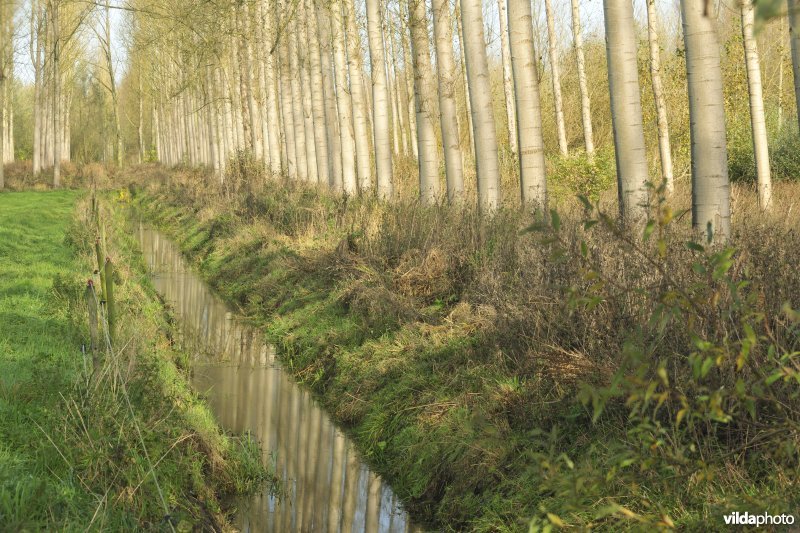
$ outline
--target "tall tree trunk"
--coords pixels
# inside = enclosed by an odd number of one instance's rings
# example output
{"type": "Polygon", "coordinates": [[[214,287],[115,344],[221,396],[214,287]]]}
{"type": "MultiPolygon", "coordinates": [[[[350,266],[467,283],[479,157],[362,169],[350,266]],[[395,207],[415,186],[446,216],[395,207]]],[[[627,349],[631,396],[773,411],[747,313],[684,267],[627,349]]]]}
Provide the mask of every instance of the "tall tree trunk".
{"type": "Polygon", "coordinates": [[[666,185],[667,192],[671,193],[674,189],[673,167],[672,160],[669,129],[667,114],[666,101],[663,91],[660,62],[660,47],[658,37],[658,23],[657,8],[654,0],[646,0],[648,20],[648,37],[650,53],[650,66],[652,86],[657,114],[657,124],[662,175],[666,185]]]}
{"type": "MultiPolygon", "coordinates": [[[[394,69],[387,60],[387,66],[388,90],[391,103],[391,112],[393,153],[396,158],[403,153],[403,148],[401,144],[401,132],[398,96],[396,89],[396,77],[394,69]]],[[[388,32],[387,28],[384,25],[384,35],[388,32]]]]}
{"type": "Polygon", "coordinates": [[[557,133],[560,153],[565,157],[568,153],[568,147],[561,89],[560,72],[553,10],[551,0],[544,0],[548,33],[548,44],[549,58],[551,70],[551,79],[553,88],[557,133]]]}
{"type": "Polygon", "coordinates": [[[54,171],[53,184],[54,188],[60,188],[61,184],[60,168],[61,164],[61,130],[59,122],[61,98],[61,72],[60,61],[61,47],[59,25],[59,2],[53,2],[52,16],[53,46],[53,54],[51,59],[53,75],[52,107],[53,111],[52,115],[53,137],[53,157],[54,171]]]}
{"type": "Polygon", "coordinates": [[[420,198],[424,204],[432,205],[438,200],[440,187],[439,182],[439,168],[438,145],[435,133],[434,82],[430,54],[430,48],[425,5],[425,0],[408,0],[409,18],[413,56],[415,105],[416,111],[419,176],[420,198]]]}
{"type": "Polygon", "coordinates": [[[310,163],[306,146],[306,127],[303,109],[303,93],[309,87],[302,87],[299,59],[299,54],[296,37],[298,22],[293,13],[292,18],[288,23],[284,37],[289,41],[289,69],[292,99],[292,112],[294,128],[295,148],[295,157],[297,164],[298,179],[304,182],[308,181],[309,175],[308,171],[310,163]]]}
{"type": "Polygon", "coordinates": [[[451,203],[459,203],[463,200],[464,190],[463,163],[460,147],[460,138],[458,129],[457,110],[455,98],[456,70],[453,55],[453,46],[452,19],[449,0],[433,0],[433,19],[437,64],[439,99],[441,132],[444,152],[448,198],[451,203]]]}
{"type": "Polygon", "coordinates": [[[514,89],[511,54],[508,31],[509,31],[509,19],[506,4],[506,0],[497,0],[499,19],[499,29],[501,40],[501,56],[506,115],[507,119],[507,129],[509,142],[509,146],[513,154],[518,154],[518,146],[516,116],[514,89]]]}
{"type": "Polygon", "coordinates": [[[330,168],[328,138],[328,130],[326,116],[324,86],[321,67],[321,58],[319,42],[319,36],[316,16],[312,0],[304,0],[304,18],[307,22],[306,33],[307,38],[311,87],[312,93],[312,107],[314,126],[314,136],[316,148],[315,153],[317,164],[317,175],[318,183],[328,187],[330,179],[330,168]]]}
{"type": "Polygon", "coordinates": [[[264,66],[267,125],[270,165],[272,174],[276,176],[280,174],[284,168],[284,163],[281,156],[281,140],[280,105],[277,84],[276,48],[273,38],[275,27],[275,12],[266,0],[261,0],[264,40],[266,45],[263,50],[263,62],[264,66]]]}
{"type": "Polygon", "coordinates": [[[772,204],[771,177],[767,133],[759,55],[754,30],[754,8],[751,0],[740,0],[743,41],[748,83],[752,133],[758,190],[759,204],[762,210],[769,210],[772,204]]]}
{"type": "Polygon", "coordinates": [[[496,128],[492,108],[492,101],[483,21],[481,0],[461,0],[461,14],[465,44],[466,63],[474,128],[476,169],[478,186],[479,207],[486,212],[493,212],[499,207],[501,193],[496,128]]]}
{"type": "Polygon", "coordinates": [[[523,204],[529,204],[543,210],[547,210],[547,186],[540,95],[533,36],[531,5],[529,0],[508,0],[508,9],[510,33],[510,45],[515,87],[518,135],[520,141],[519,158],[521,197],[523,204]]]}
{"type": "MultiPolygon", "coordinates": [[[[310,183],[317,183],[319,178],[317,169],[315,125],[313,111],[313,98],[312,93],[316,89],[312,87],[309,66],[308,40],[305,36],[305,30],[301,29],[300,25],[296,25],[294,34],[299,60],[300,80],[303,88],[302,97],[302,106],[304,125],[308,179],[310,183]]],[[[298,10],[299,14],[298,20],[304,20],[303,28],[308,27],[304,9],[304,0],[299,0],[298,10]]]]}
{"type": "Polygon", "coordinates": [[[144,132],[144,110],[143,99],[144,101],[141,66],[137,76],[137,95],[138,113],[137,130],[138,152],[138,160],[139,164],[143,163],[146,157],[145,153],[144,132]]]}
{"type": "Polygon", "coordinates": [[[262,134],[263,130],[261,114],[256,95],[259,91],[258,80],[258,70],[254,64],[253,47],[253,30],[251,9],[247,2],[243,2],[241,9],[241,24],[243,31],[243,36],[240,55],[247,97],[247,108],[251,130],[250,135],[250,142],[254,157],[258,160],[263,160],[264,156],[262,134]]]}
{"type": "MultiPolygon", "coordinates": [[[[581,26],[579,0],[571,0],[572,14],[572,23],[574,46],[576,55],[576,59],[581,100],[581,108],[585,147],[587,155],[590,159],[593,157],[595,149],[594,145],[590,98],[587,77],[585,69],[585,61],[581,26]]],[[[645,0],[651,2],[654,0],[645,0]]]]}
{"type": "Polygon", "coordinates": [[[341,143],[339,129],[339,119],[336,100],[335,81],[335,74],[333,68],[331,38],[331,20],[328,9],[320,5],[318,1],[315,1],[315,9],[320,38],[320,52],[325,101],[326,133],[328,140],[329,152],[330,174],[328,186],[337,191],[342,191],[342,168],[341,143]]]}
{"type": "MultiPolygon", "coordinates": [[[[391,30],[388,35],[391,44],[392,52],[392,63],[394,75],[395,91],[398,102],[398,120],[401,136],[402,153],[407,154],[409,147],[409,128],[407,123],[409,119],[409,114],[408,107],[409,99],[404,72],[402,79],[398,66],[398,52],[396,42],[396,37],[391,30]]],[[[411,135],[413,138],[413,131],[411,135]]]]}
{"type": "MultiPolygon", "coordinates": [[[[461,0],[456,0],[456,28],[458,36],[460,56],[460,64],[465,104],[465,110],[467,127],[465,128],[466,132],[466,140],[467,150],[469,157],[474,159],[474,129],[473,124],[469,88],[467,78],[464,41],[463,31],[461,21],[461,0]]],[[[464,166],[468,166],[465,161],[464,166]]]]}
{"type": "Polygon", "coordinates": [[[616,160],[619,203],[621,216],[626,223],[635,223],[643,220],[646,214],[648,170],[648,165],[645,145],[637,60],[637,41],[631,0],[604,0],[604,7],[609,85],[616,160]]]}
{"type": "Polygon", "coordinates": [[[690,121],[692,180],[692,203],[693,225],[695,229],[705,232],[709,241],[719,236],[726,240],[730,235],[730,190],[727,157],[725,116],[719,43],[714,19],[705,15],[703,3],[695,0],[681,0],[681,8],[686,58],[690,121]]]}
{"type": "Polygon", "coordinates": [[[412,151],[415,160],[419,160],[419,151],[417,131],[416,103],[413,103],[415,98],[414,79],[414,69],[412,55],[409,49],[408,36],[404,27],[400,33],[400,38],[404,59],[404,66],[403,70],[406,84],[406,94],[408,98],[406,102],[406,107],[408,111],[410,136],[412,151]]]}
{"type": "Polygon", "coordinates": [[[41,151],[42,137],[41,133],[42,125],[42,100],[41,45],[42,47],[40,26],[41,22],[41,3],[37,0],[33,0],[31,8],[32,12],[31,16],[30,31],[30,51],[34,74],[33,109],[33,140],[32,169],[34,176],[38,176],[41,171],[42,162],[41,155],[41,151]]]}
{"type": "MultiPolygon", "coordinates": [[[[297,150],[296,150],[294,110],[293,100],[289,53],[289,37],[287,37],[288,25],[277,36],[277,43],[279,54],[280,70],[278,76],[280,83],[280,94],[285,150],[286,169],[287,175],[290,179],[297,179],[298,175],[297,150]]],[[[279,3],[279,14],[288,8],[286,0],[279,3]]],[[[276,20],[280,22],[280,16],[276,20]]]]}
{"type": "Polygon", "coordinates": [[[337,106],[340,123],[340,132],[342,167],[342,191],[349,196],[358,194],[358,184],[355,165],[355,136],[354,132],[352,102],[348,79],[345,39],[345,26],[346,22],[343,16],[342,0],[334,0],[331,5],[332,18],[331,22],[336,81],[337,106]]]}
{"type": "Polygon", "coordinates": [[[386,67],[380,0],[366,0],[372,86],[373,120],[373,127],[377,180],[377,193],[380,198],[390,199],[393,195],[392,146],[390,136],[390,127],[391,103],[387,86],[386,67]]]}
{"type": "Polygon", "coordinates": [[[356,22],[356,15],[354,5],[354,0],[343,0],[344,11],[346,44],[350,82],[350,91],[352,99],[354,132],[355,136],[359,191],[365,193],[371,190],[373,180],[370,153],[369,106],[364,86],[361,43],[360,36],[356,22]]]}
{"type": "Polygon", "coordinates": [[[787,0],[790,31],[790,45],[792,61],[792,69],[795,92],[795,98],[798,122],[800,123],[800,6],[798,6],[797,0],[787,0]]]}

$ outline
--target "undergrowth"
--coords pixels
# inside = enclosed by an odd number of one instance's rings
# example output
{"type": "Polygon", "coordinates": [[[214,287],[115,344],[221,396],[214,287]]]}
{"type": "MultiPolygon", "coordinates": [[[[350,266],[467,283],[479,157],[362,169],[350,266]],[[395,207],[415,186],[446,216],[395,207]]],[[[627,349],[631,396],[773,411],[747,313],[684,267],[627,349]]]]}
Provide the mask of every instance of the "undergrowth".
{"type": "Polygon", "coordinates": [[[518,210],[502,210],[490,219],[469,208],[428,208],[404,200],[390,205],[368,199],[331,197],[315,189],[264,179],[243,180],[219,190],[203,173],[183,171],[135,190],[134,205],[173,237],[214,287],[264,326],[287,367],[316,394],[335,418],[349,429],[369,463],[389,480],[415,518],[436,529],[487,531],[548,530],[557,525],[616,530],[723,530],[723,515],[732,511],[784,513],[798,508],[799,345],[798,315],[800,283],[793,266],[800,262],[794,184],[777,183],[775,216],[759,214],[752,190],[734,187],[735,235],[727,247],[696,240],[683,207],[690,201],[685,190],[651,207],[651,220],[643,231],[624,232],[607,213],[615,208],[584,197],[584,204],[564,202],[545,224],[518,210]]]}

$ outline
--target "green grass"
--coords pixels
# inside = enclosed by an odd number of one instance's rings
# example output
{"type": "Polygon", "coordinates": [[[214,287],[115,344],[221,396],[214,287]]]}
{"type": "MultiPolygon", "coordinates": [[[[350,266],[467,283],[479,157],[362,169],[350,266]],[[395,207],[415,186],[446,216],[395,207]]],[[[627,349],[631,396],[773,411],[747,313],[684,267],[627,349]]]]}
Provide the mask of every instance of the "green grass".
{"type": "Polygon", "coordinates": [[[120,321],[117,350],[103,355],[96,382],[89,380],[91,357],[85,364],[80,346],[88,338],[83,296],[86,279],[92,276],[94,234],[85,199],[75,192],[0,194],[0,531],[41,530],[147,530],[167,528],[165,514],[181,529],[221,527],[228,521],[220,502],[222,496],[254,490],[266,479],[257,448],[251,440],[234,438],[223,434],[205,404],[190,390],[186,373],[179,364],[187,359],[168,342],[171,324],[148,281],[135,239],[124,231],[124,222],[109,201],[101,211],[109,241],[107,252],[117,262],[115,283],[120,321]],[[151,476],[151,463],[158,462],[151,476]]]}
{"type": "Polygon", "coordinates": [[[88,506],[89,502],[53,446],[39,427],[50,428],[58,422],[59,393],[67,393],[82,365],[82,357],[69,321],[53,292],[53,278],[77,271],[80,266],[73,253],[64,243],[65,231],[69,227],[77,193],[64,191],[49,193],[16,193],[0,195],[0,332],[0,521],[12,529],[33,525],[55,512],[66,518],[75,506],[88,506]]]}

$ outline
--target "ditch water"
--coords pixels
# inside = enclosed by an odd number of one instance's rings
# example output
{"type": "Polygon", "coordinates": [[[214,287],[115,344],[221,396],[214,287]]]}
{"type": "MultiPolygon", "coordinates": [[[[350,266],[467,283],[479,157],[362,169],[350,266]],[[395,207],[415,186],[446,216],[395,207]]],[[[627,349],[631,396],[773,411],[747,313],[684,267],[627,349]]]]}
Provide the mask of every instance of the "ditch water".
{"type": "Polygon", "coordinates": [[[315,402],[308,392],[297,385],[278,363],[272,346],[266,344],[257,330],[243,321],[193,273],[175,245],[158,232],[140,224],[138,238],[156,290],[173,309],[180,323],[184,348],[192,355],[192,387],[205,396],[220,424],[233,433],[249,432],[261,442],[264,463],[273,467],[280,479],[282,498],[271,495],[268,488],[238,504],[236,524],[242,531],[265,532],[399,532],[416,531],[390,487],[361,461],[352,443],[315,402]]]}

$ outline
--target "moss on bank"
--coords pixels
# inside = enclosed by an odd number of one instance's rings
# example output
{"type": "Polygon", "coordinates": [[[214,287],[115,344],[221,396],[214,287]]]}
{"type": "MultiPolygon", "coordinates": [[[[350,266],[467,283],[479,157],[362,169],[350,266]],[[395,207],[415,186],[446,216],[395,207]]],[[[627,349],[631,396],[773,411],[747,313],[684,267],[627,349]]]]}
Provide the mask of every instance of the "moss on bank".
{"type": "Polygon", "coordinates": [[[4,275],[0,295],[2,313],[0,354],[0,529],[13,531],[36,530],[169,530],[169,521],[177,528],[225,529],[228,525],[220,498],[254,489],[266,478],[254,442],[223,435],[206,406],[189,390],[186,372],[179,367],[184,357],[170,345],[171,325],[146,276],[135,241],[121,229],[122,218],[104,206],[101,219],[107,223],[108,255],[114,259],[119,329],[114,354],[104,354],[92,380],[92,359],[81,354],[81,345],[89,342],[85,286],[95,267],[94,238],[86,201],[78,192],[0,194],[0,256],[4,275]]]}
{"type": "Polygon", "coordinates": [[[264,326],[287,367],[314,392],[332,415],[350,431],[368,462],[389,481],[416,519],[440,530],[516,531],[566,525],[584,528],[723,530],[723,514],[736,510],[783,512],[800,506],[797,482],[798,373],[785,370],[797,363],[798,328],[779,311],[785,302],[797,307],[797,280],[778,265],[792,264],[794,235],[766,222],[750,223],[741,239],[751,255],[734,257],[732,250],[700,252],[684,245],[687,233],[659,226],[659,240],[643,251],[609,229],[593,239],[578,221],[563,222],[567,236],[551,231],[542,241],[518,233],[527,224],[521,214],[502,211],[491,222],[470,211],[427,209],[414,204],[381,205],[370,201],[332,199],[315,191],[274,183],[216,192],[201,177],[175,175],[170,184],[149,188],[134,201],[144,215],[173,237],[217,290],[264,326]],[[778,262],[765,260],[779,241],[783,255],[778,262]],[[758,280],[753,289],[739,274],[758,280]],[[736,360],[746,350],[750,362],[736,360]]]}

